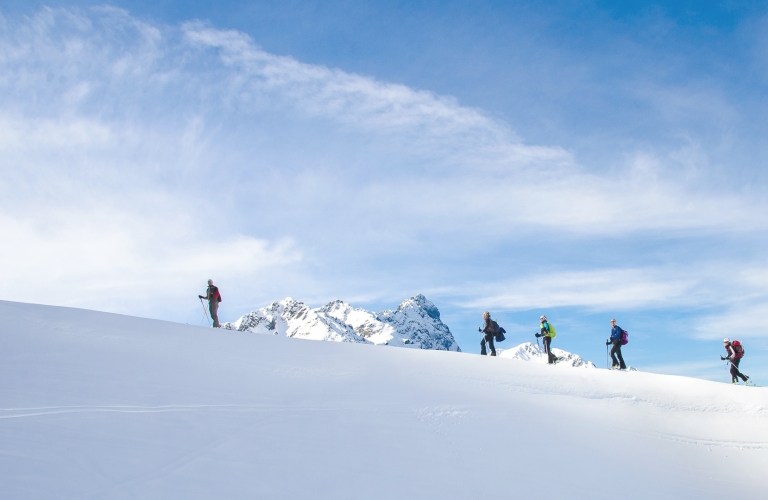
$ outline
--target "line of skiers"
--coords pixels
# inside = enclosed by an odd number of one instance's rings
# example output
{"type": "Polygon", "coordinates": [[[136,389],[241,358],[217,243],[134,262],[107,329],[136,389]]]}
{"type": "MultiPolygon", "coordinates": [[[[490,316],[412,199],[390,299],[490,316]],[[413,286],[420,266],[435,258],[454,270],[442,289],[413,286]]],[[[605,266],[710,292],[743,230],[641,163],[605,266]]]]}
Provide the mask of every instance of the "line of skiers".
{"type": "MultiPolygon", "coordinates": [[[[494,341],[500,342],[506,339],[503,334],[507,332],[501,327],[491,317],[490,313],[487,311],[483,313],[484,326],[477,330],[484,335],[480,341],[481,349],[480,355],[487,355],[486,343],[490,350],[490,356],[496,356],[494,341]]],[[[548,357],[548,364],[555,364],[559,361],[557,357],[551,350],[551,343],[556,335],[556,331],[553,325],[549,323],[546,316],[540,316],[540,332],[535,334],[538,344],[538,338],[542,338],[545,352],[548,357]]]]}
{"type": "MultiPolygon", "coordinates": [[[[611,329],[610,338],[606,340],[606,350],[610,346],[611,369],[626,370],[626,366],[621,350],[622,346],[628,344],[628,332],[617,325],[616,319],[612,317],[610,321],[611,329]]],[[[738,367],[744,354],[744,348],[738,340],[731,341],[728,337],[723,340],[727,357],[719,356],[722,361],[729,361],[732,383],[737,384],[740,377],[747,385],[750,378],[739,371],[738,367]]],[[[491,314],[487,311],[483,313],[484,327],[478,329],[483,335],[481,342],[481,355],[487,355],[486,344],[490,347],[490,356],[496,356],[494,340],[503,342],[505,330],[499,326],[497,322],[491,319],[491,314]]],[[[548,320],[543,314],[540,318],[540,331],[534,335],[537,339],[542,337],[545,351],[548,358],[548,364],[556,364],[558,359],[551,349],[551,344],[556,335],[556,331],[554,327],[548,320]]]]}
{"type": "MultiPolygon", "coordinates": [[[[611,369],[625,370],[626,366],[620,348],[628,343],[628,332],[619,327],[614,319],[610,320],[611,330],[610,338],[606,340],[606,346],[611,346],[610,353],[612,364],[611,369]]],[[[484,327],[478,329],[483,335],[480,343],[481,347],[480,355],[487,355],[486,343],[490,351],[490,356],[496,356],[494,340],[500,342],[504,340],[506,331],[493,320],[489,312],[483,312],[484,327]]],[[[726,337],[723,342],[727,353],[726,357],[720,356],[721,360],[730,362],[730,372],[733,384],[737,384],[740,377],[747,385],[749,377],[741,373],[738,368],[744,353],[743,345],[737,340],[732,341],[726,337]]],[[[548,358],[548,364],[556,364],[558,359],[551,349],[552,340],[556,337],[556,330],[544,314],[540,318],[540,331],[534,335],[537,339],[542,338],[545,352],[548,358]]],[[[218,287],[214,285],[213,280],[209,279],[205,296],[199,295],[200,300],[207,300],[213,328],[220,328],[218,313],[219,304],[222,300],[218,287]]]]}

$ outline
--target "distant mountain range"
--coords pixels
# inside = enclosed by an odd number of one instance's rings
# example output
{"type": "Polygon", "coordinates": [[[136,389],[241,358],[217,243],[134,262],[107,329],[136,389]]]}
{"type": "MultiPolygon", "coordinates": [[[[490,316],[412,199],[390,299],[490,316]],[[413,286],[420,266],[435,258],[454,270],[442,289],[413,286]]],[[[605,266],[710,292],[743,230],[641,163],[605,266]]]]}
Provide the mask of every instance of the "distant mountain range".
{"type": "Polygon", "coordinates": [[[222,328],[233,330],[254,332],[317,340],[364,343],[421,349],[461,351],[447,325],[442,322],[438,308],[422,294],[402,301],[395,311],[387,310],[376,313],[353,307],[345,302],[338,300],[314,309],[303,303],[290,298],[274,302],[268,306],[244,315],[234,322],[223,323],[222,328]]]}

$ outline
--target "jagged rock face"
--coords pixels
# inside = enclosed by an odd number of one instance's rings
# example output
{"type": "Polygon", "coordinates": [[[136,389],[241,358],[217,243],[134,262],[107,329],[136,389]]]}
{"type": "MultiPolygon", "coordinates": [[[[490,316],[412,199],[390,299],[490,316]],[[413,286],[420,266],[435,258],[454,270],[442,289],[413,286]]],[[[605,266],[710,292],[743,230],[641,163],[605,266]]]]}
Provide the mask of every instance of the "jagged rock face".
{"type": "Polygon", "coordinates": [[[399,338],[394,338],[390,343],[399,341],[402,345],[428,349],[456,351],[460,351],[449,329],[440,319],[440,314],[436,306],[422,295],[418,295],[402,302],[395,311],[382,311],[379,315],[380,320],[389,324],[396,332],[400,333],[399,338]]]}
{"type": "Polygon", "coordinates": [[[449,329],[440,319],[440,314],[436,306],[422,295],[418,295],[402,302],[395,311],[383,311],[377,314],[360,308],[354,308],[345,302],[337,300],[319,308],[313,309],[301,302],[288,298],[243,316],[233,323],[226,323],[221,326],[226,329],[264,333],[278,334],[315,340],[367,343],[413,348],[458,351],[459,347],[449,329]]]}
{"type": "MultiPolygon", "coordinates": [[[[526,361],[531,361],[546,364],[548,359],[543,347],[527,342],[510,349],[506,349],[500,352],[498,356],[526,361]]],[[[565,365],[583,368],[597,368],[591,361],[584,360],[576,354],[571,353],[557,348],[552,348],[552,352],[559,358],[558,366],[565,365]]]]}

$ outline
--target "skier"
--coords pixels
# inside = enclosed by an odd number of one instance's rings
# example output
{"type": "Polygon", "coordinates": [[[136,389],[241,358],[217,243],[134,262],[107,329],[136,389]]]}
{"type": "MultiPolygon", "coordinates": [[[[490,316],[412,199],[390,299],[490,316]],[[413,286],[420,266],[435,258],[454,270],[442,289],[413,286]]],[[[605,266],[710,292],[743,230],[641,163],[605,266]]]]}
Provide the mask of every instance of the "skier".
{"type": "Polygon", "coordinates": [[[721,360],[726,360],[730,361],[730,372],[732,379],[732,384],[737,384],[739,380],[736,378],[740,376],[746,385],[749,377],[741,373],[738,369],[740,361],[744,354],[743,348],[738,340],[734,340],[733,344],[728,337],[723,340],[727,354],[726,358],[721,356],[721,360]]]}
{"type": "Polygon", "coordinates": [[[205,296],[199,295],[199,298],[208,300],[209,304],[209,309],[214,328],[220,328],[220,326],[217,311],[218,311],[219,303],[222,301],[220,292],[216,286],[214,286],[213,282],[210,278],[208,281],[208,287],[205,296]]]}
{"type": "Polygon", "coordinates": [[[487,355],[486,348],[486,341],[491,351],[490,356],[496,356],[496,352],[494,344],[494,338],[497,332],[495,323],[491,319],[490,313],[487,311],[483,313],[484,323],[484,328],[478,330],[484,335],[480,342],[481,348],[481,355],[487,355]]]}
{"type": "Polygon", "coordinates": [[[551,342],[555,335],[554,327],[548,323],[546,316],[542,315],[540,318],[540,332],[535,335],[537,337],[543,337],[544,349],[548,356],[548,364],[553,364],[557,363],[557,357],[551,352],[551,342]]]}
{"type": "Polygon", "coordinates": [[[610,351],[612,361],[612,365],[611,369],[617,369],[625,370],[626,366],[621,352],[622,342],[622,335],[623,331],[616,323],[616,319],[611,319],[610,321],[612,328],[610,338],[606,341],[606,345],[614,344],[610,351]]]}

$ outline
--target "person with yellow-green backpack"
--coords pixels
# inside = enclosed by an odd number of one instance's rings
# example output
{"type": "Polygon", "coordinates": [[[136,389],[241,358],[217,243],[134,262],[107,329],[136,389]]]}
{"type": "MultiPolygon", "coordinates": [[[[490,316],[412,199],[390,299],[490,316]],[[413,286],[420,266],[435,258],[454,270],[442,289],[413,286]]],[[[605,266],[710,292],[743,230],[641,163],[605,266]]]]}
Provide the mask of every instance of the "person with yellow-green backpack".
{"type": "Polygon", "coordinates": [[[548,356],[548,364],[556,364],[558,360],[551,350],[551,344],[552,340],[556,335],[556,331],[553,325],[549,323],[546,316],[542,315],[540,318],[540,332],[535,335],[537,337],[543,337],[544,349],[548,356]]]}

